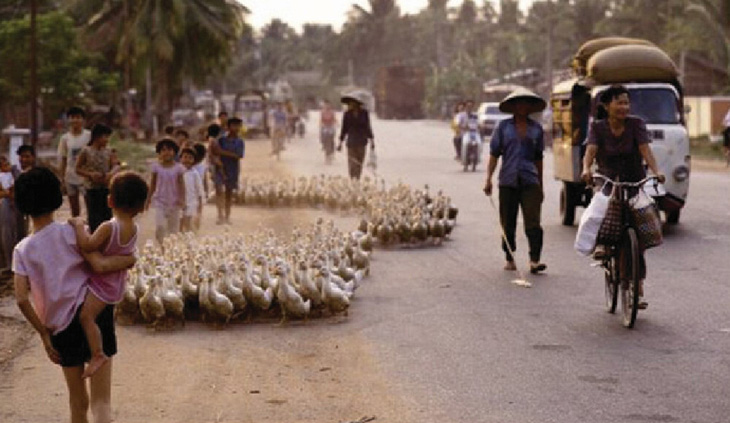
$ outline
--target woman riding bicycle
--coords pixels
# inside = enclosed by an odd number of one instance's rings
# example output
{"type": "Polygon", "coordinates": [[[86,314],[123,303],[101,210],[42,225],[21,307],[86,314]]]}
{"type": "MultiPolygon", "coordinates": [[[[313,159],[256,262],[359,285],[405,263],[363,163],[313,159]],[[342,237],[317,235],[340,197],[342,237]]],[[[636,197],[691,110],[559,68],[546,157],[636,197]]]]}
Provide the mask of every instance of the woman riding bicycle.
{"type": "MultiPolygon", "coordinates": [[[[646,174],[642,161],[644,161],[660,183],[665,182],[665,177],[659,170],[649,144],[651,140],[649,139],[645,123],[640,117],[629,115],[630,107],[630,99],[629,92],[623,85],[613,85],[602,93],[599,100],[606,113],[605,118],[592,121],[586,142],[587,146],[583,162],[582,179],[589,184],[593,183],[591,168],[595,158],[598,165],[598,171],[603,175],[613,180],[618,180],[622,182],[638,182],[645,178],[646,174]]],[[[643,281],[646,275],[646,269],[642,248],[640,251],[639,296],[643,296],[643,281]]],[[[605,246],[597,246],[594,255],[599,258],[606,253],[605,246]]],[[[639,308],[646,308],[648,304],[644,301],[640,301],[639,308]]]]}

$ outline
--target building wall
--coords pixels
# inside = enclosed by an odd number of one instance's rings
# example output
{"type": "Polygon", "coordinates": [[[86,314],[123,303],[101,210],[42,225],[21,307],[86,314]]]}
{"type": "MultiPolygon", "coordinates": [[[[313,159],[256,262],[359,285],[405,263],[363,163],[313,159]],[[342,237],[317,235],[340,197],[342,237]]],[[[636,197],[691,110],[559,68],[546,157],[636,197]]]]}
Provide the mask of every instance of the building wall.
{"type": "Polygon", "coordinates": [[[685,97],[685,105],[691,107],[691,111],[687,116],[687,127],[690,137],[710,136],[714,140],[719,140],[722,129],[722,120],[730,108],[730,97],[724,96],[705,96],[701,97],[685,97]]]}

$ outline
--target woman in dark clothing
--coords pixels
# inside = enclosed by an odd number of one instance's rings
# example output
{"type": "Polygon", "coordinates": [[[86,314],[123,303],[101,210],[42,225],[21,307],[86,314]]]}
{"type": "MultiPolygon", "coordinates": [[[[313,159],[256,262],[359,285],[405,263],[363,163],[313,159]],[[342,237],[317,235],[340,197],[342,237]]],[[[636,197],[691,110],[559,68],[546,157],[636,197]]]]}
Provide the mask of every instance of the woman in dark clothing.
{"type": "Polygon", "coordinates": [[[348,166],[350,178],[359,179],[361,175],[367,144],[370,143],[371,152],[374,150],[374,139],[370,123],[369,114],[362,106],[362,102],[350,96],[342,97],[342,102],[348,104],[348,109],[345,113],[342,121],[342,125],[340,133],[340,142],[338,146],[340,152],[344,141],[347,137],[348,161],[348,166]]]}
{"type": "MultiPolygon", "coordinates": [[[[609,88],[601,94],[600,101],[605,108],[608,118],[592,122],[588,135],[586,152],[584,157],[582,177],[588,184],[592,183],[592,176],[591,167],[595,158],[598,165],[598,172],[614,180],[618,179],[623,182],[638,182],[647,176],[643,164],[645,162],[661,183],[665,182],[665,176],[660,172],[649,144],[650,142],[645,123],[641,118],[629,115],[630,105],[629,92],[624,86],[616,85],[609,88]]],[[[646,268],[642,249],[641,254],[641,270],[640,295],[643,296],[643,280],[646,275],[646,268]]],[[[605,248],[597,247],[595,255],[605,254],[605,248]]],[[[640,303],[640,308],[646,308],[647,304],[643,299],[640,303]]]]}

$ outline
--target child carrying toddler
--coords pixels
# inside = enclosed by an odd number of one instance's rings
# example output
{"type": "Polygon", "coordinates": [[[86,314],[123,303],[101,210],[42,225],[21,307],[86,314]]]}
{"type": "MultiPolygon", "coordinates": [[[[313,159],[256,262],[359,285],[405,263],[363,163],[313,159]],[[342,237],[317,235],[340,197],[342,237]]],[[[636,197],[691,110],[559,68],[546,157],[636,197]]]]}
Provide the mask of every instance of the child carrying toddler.
{"type": "MultiPolygon", "coordinates": [[[[108,202],[114,218],[101,224],[92,235],[86,232],[83,221],[79,217],[69,220],[75,229],[78,247],[83,252],[101,251],[105,256],[114,255],[131,255],[135,251],[138,232],[134,217],[144,209],[148,193],[148,187],[144,179],[134,172],[123,172],[115,175],[111,181],[108,202]]],[[[82,376],[84,378],[91,376],[110,359],[102,351],[101,333],[95,322],[98,316],[108,304],[117,304],[121,299],[124,293],[127,269],[111,273],[91,275],[88,285],[89,290],[81,310],[80,320],[91,351],[91,359],[82,376]]]]}

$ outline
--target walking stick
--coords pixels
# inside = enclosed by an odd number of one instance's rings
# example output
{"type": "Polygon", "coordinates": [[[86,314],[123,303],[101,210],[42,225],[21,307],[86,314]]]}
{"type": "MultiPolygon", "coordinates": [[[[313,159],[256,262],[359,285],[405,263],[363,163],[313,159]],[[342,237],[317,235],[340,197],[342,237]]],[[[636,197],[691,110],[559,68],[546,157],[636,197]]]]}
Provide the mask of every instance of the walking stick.
{"type": "MultiPolygon", "coordinates": [[[[500,220],[498,221],[502,238],[506,246],[510,256],[515,264],[515,269],[518,274],[518,278],[511,281],[513,284],[527,288],[529,288],[533,285],[528,281],[527,281],[517,265],[517,261],[515,257],[515,253],[507,239],[506,234],[500,220]]],[[[488,195],[489,201],[493,209],[499,217],[499,212],[495,204],[491,195],[488,195]]]]}

